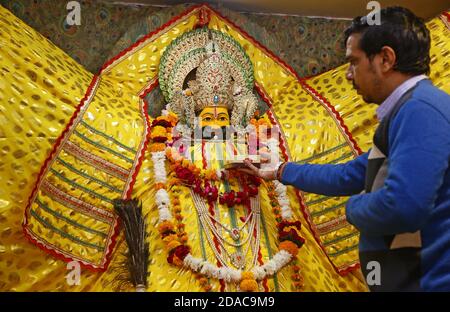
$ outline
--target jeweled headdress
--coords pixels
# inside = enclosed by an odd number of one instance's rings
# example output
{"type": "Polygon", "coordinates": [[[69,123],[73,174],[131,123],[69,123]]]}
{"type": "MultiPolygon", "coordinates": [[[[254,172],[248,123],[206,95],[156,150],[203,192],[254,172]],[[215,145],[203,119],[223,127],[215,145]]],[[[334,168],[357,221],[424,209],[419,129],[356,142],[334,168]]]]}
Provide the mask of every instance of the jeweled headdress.
{"type": "Polygon", "coordinates": [[[248,56],[236,40],[222,32],[205,28],[201,28],[186,33],[174,40],[166,49],[161,59],[159,70],[159,79],[160,87],[168,104],[168,109],[174,112],[184,124],[192,126],[196,115],[204,108],[208,106],[225,106],[231,113],[231,125],[236,126],[246,126],[258,106],[258,102],[252,90],[254,81],[253,66],[248,56]]]}

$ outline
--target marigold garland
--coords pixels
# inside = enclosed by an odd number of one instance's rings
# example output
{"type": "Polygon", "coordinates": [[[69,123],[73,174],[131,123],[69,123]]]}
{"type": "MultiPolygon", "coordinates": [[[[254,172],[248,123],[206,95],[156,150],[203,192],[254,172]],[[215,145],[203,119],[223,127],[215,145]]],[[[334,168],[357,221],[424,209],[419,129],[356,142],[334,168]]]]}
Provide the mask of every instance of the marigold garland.
{"type": "MultiPolygon", "coordinates": [[[[221,204],[226,204],[231,207],[237,204],[242,204],[248,207],[249,197],[257,195],[260,181],[251,176],[244,177],[238,175],[232,176],[241,179],[244,190],[240,192],[229,191],[219,197],[214,183],[224,177],[223,173],[210,169],[200,169],[183,157],[172,148],[172,129],[177,123],[176,116],[166,112],[165,116],[160,116],[152,122],[151,138],[154,143],[150,145],[155,171],[155,183],[157,190],[166,192],[161,194],[157,203],[160,214],[158,229],[168,251],[167,261],[171,264],[178,266],[186,266],[197,272],[195,276],[205,291],[210,291],[212,288],[207,277],[211,277],[237,282],[242,291],[258,291],[258,280],[262,280],[268,275],[272,275],[289,263],[295,263],[299,248],[304,244],[304,240],[300,235],[300,221],[292,222],[285,220],[292,215],[286,193],[286,188],[280,184],[276,185],[272,182],[268,184],[268,193],[277,224],[279,239],[279,252],[264,265],[253,268],[251,272],[241,272],[230,268],[222,267],[218,268],[209,263],[191,256],[188,241],[188,235],[185,231],[179,196],[178,187],[180,180],[190,185],[193,189],[211,202],[216,201],[218,197],[221,204]],[[166,170],[158,167],[164,166],[164,157],[170,161],[172,170],[175,174],[176,178],[167,179],[164,175],[166,170]],[[172,200],[166,200],[167,193],[166,188],[172,188],[172,200]],[[177,225],[170,221],[168,216],[175,220],[177,225]],[[171,207],[172,213],[167,209],[171,207]]],[[[296,289],[303,287],[303,280],[298,266],[293,266],[294,272],[292,276],[296,289]]],[[[253,118],[250,123],[257,128],[262,125],[268,126],[266,120],[253,118]]]]}

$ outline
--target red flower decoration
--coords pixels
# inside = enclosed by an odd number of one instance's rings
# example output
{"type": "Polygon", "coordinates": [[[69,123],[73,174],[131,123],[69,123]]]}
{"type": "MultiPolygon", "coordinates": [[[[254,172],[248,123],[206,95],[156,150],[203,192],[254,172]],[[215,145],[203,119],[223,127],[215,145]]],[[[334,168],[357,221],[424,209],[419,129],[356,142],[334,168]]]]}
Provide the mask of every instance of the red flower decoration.
{"type": "Polygon", "coordinates": [[[167,137],[159,136],[158,137],[154,137],[153,140],[153,142],[162,143],[166,142],[168,139],[167,137]]]}
{"type": "Polygon", "coordinates": [[[179,178],[188,182],[188,183],[192,185],[193,184],[195,180],[195,176],[194,175],[189,169],[181,167],[177,167],[176,169],[175,167],[175,172],[178,178],[179,178]]]}
{"type": "Polygon", "coordinates": [[[153,121],[151,125],[153,127],[157,126],[161,126],[165,128],[171,127],[172,125],[168,120],[162,119],[157,119],[153,120],[153,121]]]}
{"type": "Polygon", "coordinates": [[[212,186],[207,182],[206,181],[205,186],[204,195],[207,199],[210,202],[215,202],[218,196],[218,191],[217,187],[213,186],[212,186]]]}
{"type": "Polygon", "coordinates": [[[195,193],[200,194],[202,196],[204,196],[203,187],[202,189],[201,181],[199,180],[195,180],[193,189],[195,193]]]}
{"type": "Polygon", "coordinates": [[[220,195],[219,202],[221,204],[227,204],[228,207],[232,207],[235,203],[235,193],[233,189],[232,191],[224,193],[221,197],[220,195]]]}
{"type": "Polygon", "coordinates": [[[179,245],[181,246],[176,247],[173,253],[181,260],[183,261],[188,254],[190,253],[190,249],[189,246],[183,245],[179,245]]]}
{"type": "Polygon", "coordinates": [[[251,185],[246,189],[248,189],[247,191],[251,197],[253,197],[257,195],[258,193],[258,189],[255,185],[251,185]]]}
{"type": "Polygon", "coordinates": [[[287,240],[291,241],[297,245],[300,248],[305,242],[304,238],[300,237],[297,232],[293,229],[292,228],[289,232],[281,231],[279,234],[279,241],[281,242],[287,240]]]}
{"type": "Polygon", "coordinates": [[[278,230],[279,232],[283,231],[285,227],[292,226],[293,226],[299,230],[301,229],[301,223],[300,221],[290,222],[286,220],[284,220],[277,224],[278,230]]]}

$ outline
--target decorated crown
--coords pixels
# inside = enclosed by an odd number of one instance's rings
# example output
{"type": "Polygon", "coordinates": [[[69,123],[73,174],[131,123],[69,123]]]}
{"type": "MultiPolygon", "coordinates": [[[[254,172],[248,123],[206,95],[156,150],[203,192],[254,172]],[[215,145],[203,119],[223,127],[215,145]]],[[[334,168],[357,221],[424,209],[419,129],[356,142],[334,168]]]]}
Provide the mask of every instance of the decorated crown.
{"type": "Polygon", "coordinates": [[[160,65],[159,78],[160,87],[168,103],[168,109],[174,112],[186,124],[192,126],[196,115],[204,108],[208,106],[225,106],[231,111],[231,123],[236,126],[245,126],[257,108],[258,102],[252,91],[254,81],[252,64],[248,56],[238,42],[224,33],[206,28],[202,28],[187,32],[173,41],[163,54],[160,65]]]}

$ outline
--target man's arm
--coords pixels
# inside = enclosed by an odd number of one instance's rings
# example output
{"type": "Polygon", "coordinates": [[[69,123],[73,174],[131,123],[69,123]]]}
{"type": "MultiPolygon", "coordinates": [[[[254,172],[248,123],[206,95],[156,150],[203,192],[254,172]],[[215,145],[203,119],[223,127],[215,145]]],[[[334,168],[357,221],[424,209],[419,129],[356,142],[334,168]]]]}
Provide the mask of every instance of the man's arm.
{"type": "Polygon", "coordinates": [[[389,235],[399,233],[414,232],[420,229],[427,220],[436,200],[438,191],[442,184],[445,173],[448,169],[450,154],[450,124],[443,114],[425,103],[415,101],[408,103],[405,111],[400,110],[399,115],[392,122],[390,129],[391,136],[388,174],[383,187],[376,192],[354,196],[348,201],[346,209],[347,220],[358,228],[362,233],[370,235],[389,235]]]}
{"type": "Polygon", "coordinates": [[[344,164],[333,165],[323,164],[325,165],[315,164],[305,164],[287,163],[283,168],[281,179],[281,183],[295,186],[297,188],[307,192],[330,196],[344,196],[353,195],[361,192],[364,188],[368,153],[364,153],[355,159],[344,164]]]}

